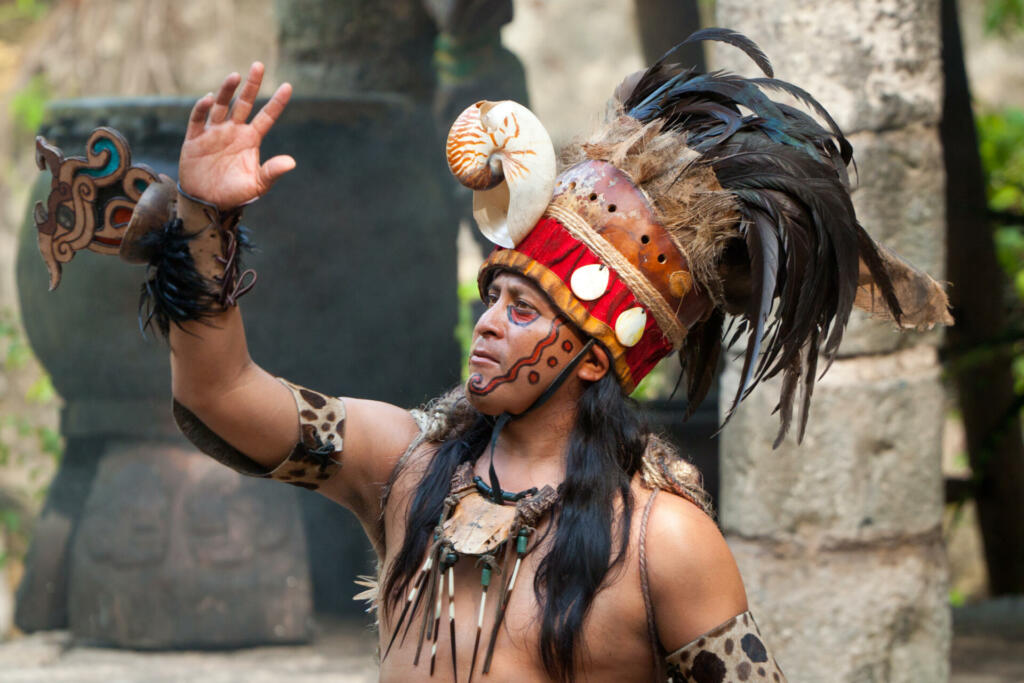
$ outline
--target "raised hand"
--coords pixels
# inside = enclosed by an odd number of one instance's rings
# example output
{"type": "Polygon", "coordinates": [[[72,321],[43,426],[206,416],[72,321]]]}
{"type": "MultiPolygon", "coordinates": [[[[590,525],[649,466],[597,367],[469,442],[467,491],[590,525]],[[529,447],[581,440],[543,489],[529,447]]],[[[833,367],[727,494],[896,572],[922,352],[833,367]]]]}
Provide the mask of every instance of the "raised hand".
{"type": "Polygon", "coordinates": [[[260,164],[260,143],[284,109],[291,95],[291,86],[285,82],[255,116],[248,122],[264,73],[264,65],[256,61],[250,68],[246,82],[232,107],[231,99],[241,79],[238,73],[232,73],[225,79],[216,95],[209,94],[197,101],[191,113],[179,161],[179,181],[183,190],[189,194],[226,210],[265,195],[278,178],[295,167],[296,161],[289,155],[278,155],[260,164]]]}

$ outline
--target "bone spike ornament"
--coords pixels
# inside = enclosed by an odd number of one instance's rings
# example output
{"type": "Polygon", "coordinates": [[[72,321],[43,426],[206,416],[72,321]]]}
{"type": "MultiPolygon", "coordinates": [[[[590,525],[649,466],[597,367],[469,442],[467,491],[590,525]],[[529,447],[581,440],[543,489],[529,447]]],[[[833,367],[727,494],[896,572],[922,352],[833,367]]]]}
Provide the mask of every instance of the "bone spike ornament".
{"type": "Polygon", "coordinates": [[[446,153],[449,167],[461,183],[474,190],[474,216],[482,233],[490,241],[502,247],[512,248],[526,236],[541,217],[550,202],[555,184],[556,166],[554,149],[548,134],[539,120],[530,110],[515,102],[508,100],[499,102],[480,101],[463,111],[450,129],[446,145],[446,153]]]}

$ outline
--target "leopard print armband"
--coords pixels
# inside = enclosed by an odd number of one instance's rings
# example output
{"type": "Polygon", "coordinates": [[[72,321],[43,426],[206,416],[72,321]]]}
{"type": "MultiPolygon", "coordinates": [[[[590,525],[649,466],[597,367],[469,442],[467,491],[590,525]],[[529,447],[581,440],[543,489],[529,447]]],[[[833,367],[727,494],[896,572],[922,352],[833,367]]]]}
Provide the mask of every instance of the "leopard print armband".
{"type": "Polygon", "coordinates": [[[730,683],[748,681],[762,681],[768,683],[784,683],[786,679],[771,653],[765,645],[752,615],[748,611],[736,616],[666,657],[669,683],[730,683]]]}
{"type": "Polygon", "coordinates": [[[345,417],[345,407],[342,399],[326,396],[278,378],[292,392],[299,414],[300,439],[286,459],[275,467],[270,468],[263,466],[225,441],[185,406],[174,400],[173,408],[175,421],[185,437],[202,452],[243,475],[274,479],[315,491],[340,469],[345,417]]]}
{"type": "Polygon", "coordinates": [[[341,467],[341,455],[343,447],[344,424],[346,415],[344,403],[341,399],[324,395],[278,378],[292,392],[299,414],[300,440],[286,460],[266,476],[310,490],[316,490],[323,483],[331,478],[341,467]]]}

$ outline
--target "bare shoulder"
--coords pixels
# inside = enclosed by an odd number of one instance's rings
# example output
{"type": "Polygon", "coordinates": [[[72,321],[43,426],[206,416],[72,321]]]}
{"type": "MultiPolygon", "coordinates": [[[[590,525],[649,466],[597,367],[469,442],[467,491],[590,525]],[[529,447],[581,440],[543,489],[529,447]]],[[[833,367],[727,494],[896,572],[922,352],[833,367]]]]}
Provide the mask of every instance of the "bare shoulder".
{"type": "Polygon", "coordinates": [[[343,468],[345,475],[332,480],[333,487],[328,495],[353,510],[365,525],[379,519],[379,506],[381,491],[388,481],[394,468],[420,431],[410,411],[386,403],[364,399],[344,398],[346,411],[343,468]]]}
{"type": "Polygon", "coordinates": [[[651,509],[646,530],[647,567],[659,638],[668,651],[676,649],[747,609],[746,595],[736,563],[715,521],[691,501],[665,491],[659,491],[651,509]]]}

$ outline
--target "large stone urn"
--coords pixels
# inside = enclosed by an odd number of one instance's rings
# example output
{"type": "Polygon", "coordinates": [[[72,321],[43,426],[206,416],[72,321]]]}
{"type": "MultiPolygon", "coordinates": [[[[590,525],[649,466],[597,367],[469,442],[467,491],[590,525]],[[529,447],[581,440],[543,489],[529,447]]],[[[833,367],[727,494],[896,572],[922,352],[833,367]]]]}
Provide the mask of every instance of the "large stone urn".
{"type": "MultiPolygon", "coordinates": [[[[76,637],[129,647],[212,647],[307,639],[312,609],[356,613],[354,576],[371,570],[372,556],[359,526],[345,510],[312,492],[239,476],[197,453],[178,433],[171,420],[168,346],[157,336],[141,337],[135,317],[144,270],[111,257],[82,251],[65,269],[60,288],[47,293],[47,273],[37,251],[34,226],[29,218],[22,232],[16,269],[27,336],[65,402],[61,425],[68,447],[40,519],[18,595],[16,622],[24,631],[69,626],[76,637]]],[[[447,173],[427,112],[402,96],[295,99],[263,145],[264,156],[287,152],[299,163],[267,196],[246,209],[243,222],[253,230],[256,247],[245,262],[259,273],[258,285],[242,302],[251,355],[266,370],[327,393],[371,397],[411,407],[457,381],[455,229],[448,204],[447,173]]],[[[173,175],[191,100],[146,98],[130,100],[82,100],[53,103],[40,133],[69,154],[83,154],[88,133],[99,124],[115,127],[130,141],[134,162],[173,175]]],[[[49,191],[49,174],[43,174],[32,201],[49,191]]]]}

